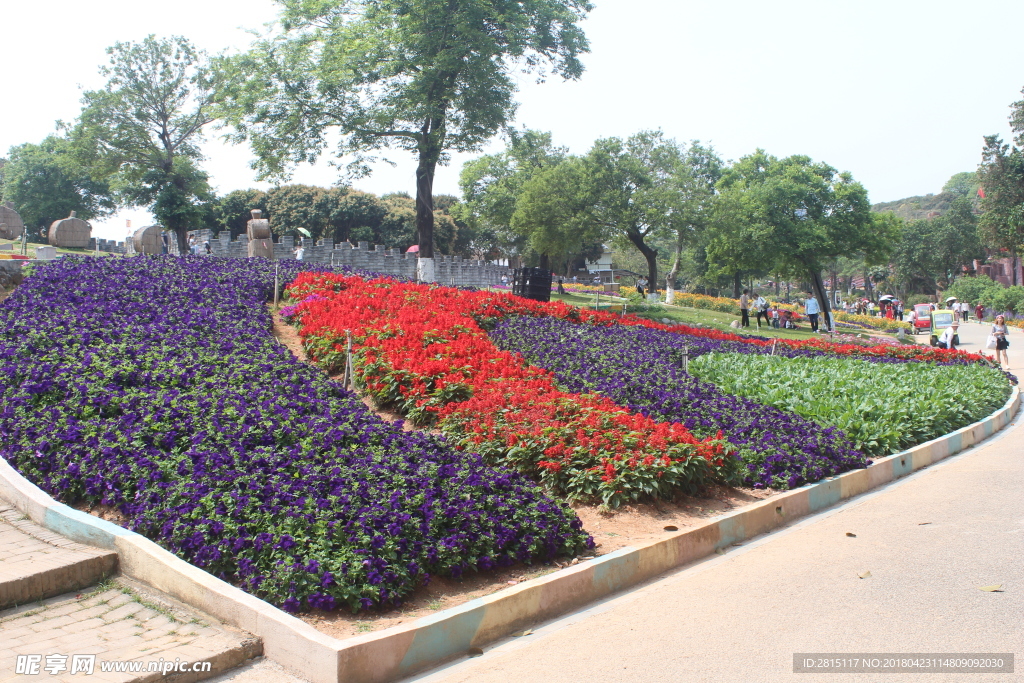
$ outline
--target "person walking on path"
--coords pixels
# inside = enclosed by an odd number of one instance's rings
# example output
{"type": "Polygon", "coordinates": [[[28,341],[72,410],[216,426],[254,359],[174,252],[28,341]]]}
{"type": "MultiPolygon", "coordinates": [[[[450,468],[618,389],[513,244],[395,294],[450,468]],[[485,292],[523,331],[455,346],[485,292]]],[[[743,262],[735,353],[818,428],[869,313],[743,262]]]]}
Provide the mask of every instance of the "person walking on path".
{"type": "Polygon", "coordinates": [[[967,323],[969,319],[969,314],[970,306],[966,301],[961,304],[961,317],[963,323],[967,323]]]}
{"type": "Polygon", "coordinates": [[[755,303],[757,328],[761,330],[761,323],[762,315],[764,318],[765,326],[770,326],[771,324],[768,311],[769,307],[768,301],[762,296],[757,296],[755,303]]]}
{"type": "Polygon", "coordinates": [[[811,324],[812,332],[818,332],[818,318],[820,310],[818,302],[814,296],[809,296],[805,302],[805,312],[811,324]]]}
{"type": "Polygon", "coordinates": [[[992,329],[991,334],[996,339],[996,360],[1003,369],[1009,369],[1009,362],[1006,349],[1010,346],[1007,338],[1008,328],[1005,322],[1005,317],[1001,314],[996,316],[992,329]]]}
{"type": "Polygon", "coordinates": [[[296,260],[301,261],[304,259],[304,248],[300,241],[298,246],[294,250],[296,260]]]}
{"type": "Polygon", "coordinates": [[[975,315],[976,319],[979,324],[983,322],[984,316],[984,309],[983,305],[979,303],[975,308],[975,315]]]}
{"type": "Polygon", "coordinates": [[[776,329],[780,328],[780,312],[778,307],[778,303],[775,303],[771,310],[771,315],[772,327],[776,329]]]}

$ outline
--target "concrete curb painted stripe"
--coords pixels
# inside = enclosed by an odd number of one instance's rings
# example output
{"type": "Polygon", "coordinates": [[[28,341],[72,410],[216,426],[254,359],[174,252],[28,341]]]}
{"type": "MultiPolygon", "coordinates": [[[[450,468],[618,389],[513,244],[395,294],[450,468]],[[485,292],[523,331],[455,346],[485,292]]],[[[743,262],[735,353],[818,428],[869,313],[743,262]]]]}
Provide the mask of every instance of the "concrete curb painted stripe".
{"type": "Polygon", "coordinates": [[[793,490],[712,519],[704,525],[672,534],[664,539],[622,549],[413,622],[341,641],[320,632],[294,617],[181,560],[140,535],[54,501],[0,459],[0,494],[35,522],[76,541],[117,550],[123,572],[223,621],[261,637],[266,656],[318,683],[382,683],[410,675],[465,653],[468,649],[490,643],[521,628],[561,615],[742,541],[767,532],[918,470],[983,441],[1009,424],[1020,407],[1020,391],[1015,387],[1005,405],[986,419],[903,452],[877,460],[873,465],[793,490]]]}

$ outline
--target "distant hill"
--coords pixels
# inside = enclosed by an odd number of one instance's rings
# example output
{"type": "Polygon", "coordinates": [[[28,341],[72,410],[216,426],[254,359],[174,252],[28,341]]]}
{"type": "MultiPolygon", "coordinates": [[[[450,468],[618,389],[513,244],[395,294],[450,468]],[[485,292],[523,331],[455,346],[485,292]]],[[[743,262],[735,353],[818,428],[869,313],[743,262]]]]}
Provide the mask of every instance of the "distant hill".
{"type": "Polygon", "coordinates": [[[872,212],[892,212],[907,220],[913,220],[937,217],[942,215],[949,209],[951,202],[960,195],[950,192],[942,192],[938,194],[929,194],[922,196],[915,196],[888,202],[879,203],[872,205],[872,212]]]}
{"type": "Polygon", "coordinates": [[[979,186],[976,173],[972,172],[962,172],[954,175],[945,183],[940,193],[909,197],[895,201],[879,203],[872,206],[872,212],[892,212],[907,220],[917,220],[937,217],[942,215],[949,209],[952,202],[959,197],[965,196],[976,197],[979,186]]]}

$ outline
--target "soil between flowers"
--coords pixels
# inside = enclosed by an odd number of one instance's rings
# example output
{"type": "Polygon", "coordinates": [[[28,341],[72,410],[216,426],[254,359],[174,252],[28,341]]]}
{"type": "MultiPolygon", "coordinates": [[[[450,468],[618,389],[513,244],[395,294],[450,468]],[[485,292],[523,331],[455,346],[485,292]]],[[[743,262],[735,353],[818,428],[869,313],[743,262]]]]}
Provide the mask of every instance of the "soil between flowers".
{"type": "MultiPolygon", "coordinates": [[[[737,508],[774,496],[779,492],[769,489],[755,489],[716,486],[706,489],[706,497],[679,496],[671,501],[661,501],[657,504],[628,504],[614,510],[602,510],[599,505],[576,503],[571,506],[596,544],[596,549],[582,558],[603,555],[631,545],[665,538],[676,531],[666,531],[664,527],[675,526],[680,530],[699,526],[711,518],[737,508]]],[[[499,591],[524,581],[540,577],[571,565],[570,561],[515,566],[466,575],[460,580],[433,576],[428,586],[422,586],[405,598],[403,606],[396,608],[367,610],[354,615],[344,609],[331,612],[315,611],[296,615],[328,636],[343,638],[383,629],[423,617],[499,591]]],[[[273,335],[300,360],[309,363],[296,329],[282,320],[277,312],[273,311],[273,335]]],[[[377,409],[367,397],[364,401],[380,418],[391,422],[402,421],[404,431],[417,429],[395,412],[377,409]]]]}

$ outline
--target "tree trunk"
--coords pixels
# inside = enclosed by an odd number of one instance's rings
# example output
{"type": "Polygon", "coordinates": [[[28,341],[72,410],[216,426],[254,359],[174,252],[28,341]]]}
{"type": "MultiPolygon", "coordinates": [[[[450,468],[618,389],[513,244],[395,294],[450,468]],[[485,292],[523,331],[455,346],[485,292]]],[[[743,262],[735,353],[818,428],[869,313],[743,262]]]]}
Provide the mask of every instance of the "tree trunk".
{"type": "Polygon", "coordinates": [[[550,260],[548,254],[542,253],[539,258],[539,268],[546,271],[550,271],[550,260]]]}
{"type": "Polygon", "coordinates": [[[645,244],[643,236],[637,232],[631,231],[627,233],[628,240],[642,253],[646,260],[648,265],[648,291],[656,291],[657,275],[657,251],[645,244]]]}
{"type": "Polygon", "coordinates": [[[734,289],[734,298],[739,298],[740,296],[742,284],[741,281],[741,271],[737,270],[734,274],[733,291],[734,289]]]}
{"type": "Polygon", "coordinates": [[[865,295],[869,300],[873,301],[872,290],[871,283],[868,270],[865,267],[864,274],[864,279],[865,295]]]}
{"type": "Polygon", "coordinates": [[[677,236],[674,260],[671,268],[666,278],[666,303],[671,305],[674,301],[674,286],[676,277],[678,273],[681,257],[683,242],[681,234],[677,236]]]}
{"type": "Polygon", "coordinates": [[[180,256],[188,255],[190,253],[188,245],[187,230],[187,226],[182,225],[172,228],[177,240],[179,257],[180,256]]]}
{"type": "Polygon", "coordinates": [[[817,298],[819,303],[822,326],[829,330],[833,330],[833,324],[829,299],[825,292],[824,285],[821,276],[820,271],[812,268],[809,271],[811,275],[811,280],[813,295],[817,298]]]}
{"type": "Polygon", "coordinates": [[[781,291],[781,287],[780,276],[776,275],[774,278],[775,284],[775,298],[779,298],[781,291]]]}
{"type": "Polygon", "coordinates": [[[433,258],[433,233],[434,225],[433,202],[433,181],[436,163],[429,159],[427,154],[421,152],[418,166],[416,172],[417,191],[416,204],[416,224],[420,258],[433,258]]]}

